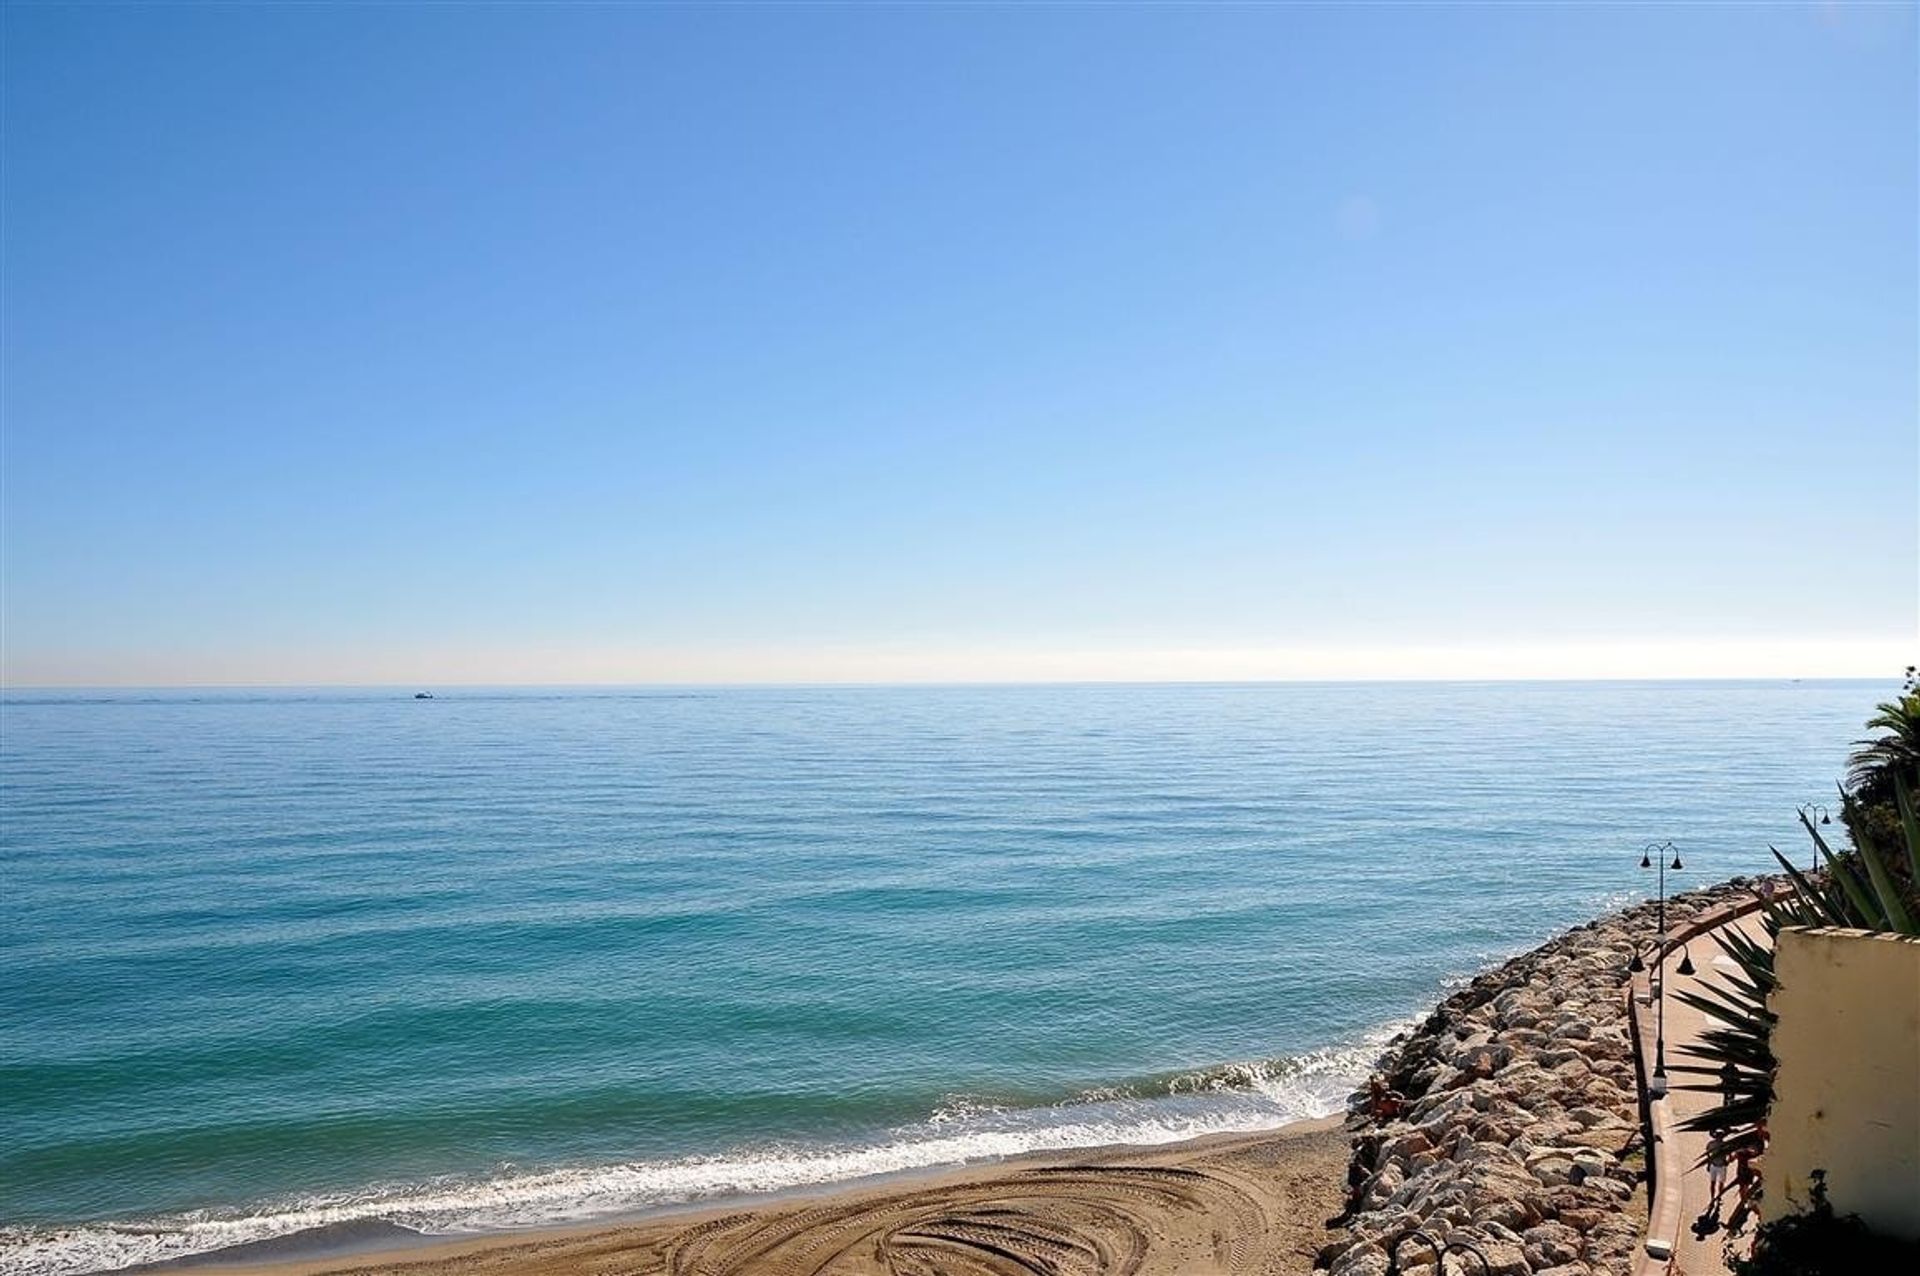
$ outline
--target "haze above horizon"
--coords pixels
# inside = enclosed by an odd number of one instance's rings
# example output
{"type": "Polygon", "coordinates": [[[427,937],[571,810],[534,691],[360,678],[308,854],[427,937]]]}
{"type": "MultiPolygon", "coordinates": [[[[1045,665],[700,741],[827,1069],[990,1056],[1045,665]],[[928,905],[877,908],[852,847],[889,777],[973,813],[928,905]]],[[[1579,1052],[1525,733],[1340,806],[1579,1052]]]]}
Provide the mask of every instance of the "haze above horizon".
{"type": "Polygon", "coordinates": [[[1893,676],[1920,651],[1920,57],[1914,5],[1619,7],[1148,7],[10,6],[5,8],[0,377],[0,677],[8,686],[1893,676]]]}

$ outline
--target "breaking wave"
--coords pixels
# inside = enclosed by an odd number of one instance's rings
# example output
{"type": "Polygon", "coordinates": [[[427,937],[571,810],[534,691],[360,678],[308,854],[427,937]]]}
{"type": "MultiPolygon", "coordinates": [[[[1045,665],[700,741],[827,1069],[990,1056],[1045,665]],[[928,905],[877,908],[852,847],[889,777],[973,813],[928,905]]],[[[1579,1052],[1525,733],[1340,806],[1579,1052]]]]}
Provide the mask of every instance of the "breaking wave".
{"type": "Polygon", "coordinates": [[[15,1276],[76,1276],[275,1242],[273,1257],[296,1257],[303,1237],[315,1248],[346,1243],[530,1229],[622,1216],[718,1198],[792,1190],[923,1169],[990,1161],[1022,1154],[1120,1144],[1163,1144],[1207,1135],[1258,1131],[1337,1112],[1396,1030],[1396,1023],[1347,1045],[1289,1057],[1232,1063],[1083,1091],[1059,1101],[1026,1107],[979,1096],[953,1095],[924,1120],[858,1143],[750,1145],[719,1155],[542,1170],[506,1169],[485,1179],[448,1178],[286,1198],[230,1211],[194,1211],[162,1217],[64,1228],[0,1228],[0,1272],[15,1276]]]}

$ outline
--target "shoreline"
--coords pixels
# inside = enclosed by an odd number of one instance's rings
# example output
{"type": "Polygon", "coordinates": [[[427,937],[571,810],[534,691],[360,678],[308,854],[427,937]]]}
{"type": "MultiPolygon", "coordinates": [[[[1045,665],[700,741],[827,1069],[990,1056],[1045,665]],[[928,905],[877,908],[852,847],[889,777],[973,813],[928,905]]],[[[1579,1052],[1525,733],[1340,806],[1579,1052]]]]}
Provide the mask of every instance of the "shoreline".
{"type": "MultiPolygon", "coordinates": [[[[1156,1249],[1191,1250],[1216,1211],[1191,1209],[1199,1197],[1243,1198],[1231,1212],[1244,1215],[1248,1205],[1271,1217],[1262,1229],[1317,1239],[1339,1204],[1339,1185],[1348,1150],[1344,1115],[1334,1114],[1249,1133],[1219,1133],[1163,1144],[1123,1144],[1026,1154],[978,1164],[904,1170],[863,1180],[734,1196],[575,1225],[462,1237],[420,1235],[414,1242],[352,1244],[345,1249],[314,1236],[311,1253],[288,1252],[256,1262],[229,1249],[120,1270],[131,1273],[219,1274],[223,1276],[324,1276],[331,1273],[403,1272],[413,1276],[462,1276],[483,1271],[548,1276],[607,1271],[667,1271],[677,1250],[726,1230],[750,1232],[764,1249],[766,1231],[793,1230],[788,1240],[806,1249],[822,1247],[809,1231],[830,1225],[898,1245],[902,1231],[982,1210],[1016,1208],[1034,1219],[1036,1244],[1073,1246],[1046,1234],[1073,1228],[1072,1214],[1114,1209],[1117,1202],[1141,1195],[1136,1178],[1172,1183],[1160,1208],[1135,1206],[1132,1230],[1156,1249]],[[1258,1182],[1257,1168],[1279,1169],[1284,1185],[1258,1182]],[[1325,1184],[1325,1191],[1301,1191],[1302,1184],[1325,1184]]],[[[1311,1269],[1314,1247],[1299,1243],[1289,1252],[1295,1261],[1263,1270],[1301,1273],[1311,1269]]],[[[701,1271],[758,1270],[722,1256],[701,1271]]],[[[297,1234],[265,1243],[290,1251],[299,1246],[297,1234]]],[[[756,1265],[770,1256],[758,1250],[744,1261],[756,1265]]],[[[1081,1244],[1099,1253],[1099,1237],[1081,1244]]]]}
{"type": "Polygon", "coordinates": [[[1012,1115],[1053,1114],[1061,1121],[958,1129],[927,1138],[814,1148],[816,1154],[528,1170],[503,1178],[428,1186],[423,1194],[340,1203],[295,1201],[231,1218],[172,1215],[136,1224],[88,1223],[21,1236],[27,1243],[0,1259],[0,1273],[82,1276],[97,1274],[332,1270],[395,1262],[529,1242],[682,1222],[726,1210],[773,1210],[786,1202],[873,1193],[910,1184],[981,1179],[1035,1167],[1074,1164],[1123,1152],[1151,1158],[1207,1149],[1217,1141],[1270,1138],[1335,1117],[1384,1051],[1415,1023],[1400,1018],[1370,1028],[1344,1042],[1294,1055],[1154,1073],[1120,1089],[1082,1090],[1077,1101],[1009,1111],[1012,1115]],[[202,1231],[196,1249],[186,1231],[202,1231]],[[630,1170],[648,1176],[637,1188],[630,1170]]]}
{"type": "MultiPolygon", "coordinates": [[[[1396,1151],[1391,1168],[1363,1151],[1378,1123],[1351,1106],[1346,1113],[1294,1120],[1264,1129],[1217,1131],[1166,1142],[1125,1142],[1025,1151],[660,1204],[576,1221],[431,1235],[371,1216],[113,1270],[138,1273],[223,1273],[227,1276],[321,1276],[326,1273],[405,1272],[417,1276],[593,1276],[660,1271],[808,1276],[828,1269],[772,1260],[783,1246],[838,1255],[866,1245],[875,1260],[834,1271],[892,1271],[887,1247],[933,1219],[970,1228],[981,1211],[1027,1219],[1035,1244],[1097,1254],[1117,1244],[1134,1255],[1125,1270],[1149,1272],[1186,1253],[1170,1272],[1241,1272],[1222,1255],[1193,1264],[1198,1225],[1181,1213],[1211,1218],[1215,1235],[1255,1235],[1264,1254],[1256,1270],[1269,1276],[1313,1271],[1315,1259],[1342,1269],[1372,1255],[1388,1234],[1377,1211],[1403,1204],[1400,1182],[1418,1168],[1396,1151]],[[1365,1180],[1360,1214],[1329,1230],[1342,1206],[1350,1163],[1365,1180]],[[1139,1206],[1141,1178],[1187,1184],[1155,1205],[1139,1206]],[[734,1255],[740,1232],[776,1240],[734,1255]],[[1119,1240],[1102,1232],[1114,1219],[1088,1221],[1102,1212],[1121,1216],[1119,1240]],[[1064,1197],[1046,1185],[1077,1179],[1064,1197]],[[689,1247],[704,1255],[698,1264],[682,1260],[689,1247]]],[[[1567,1062],[1586,1095],[1559,1095],[1556,1078],[1534,1074],[1553,1113],[1586,1102],[1613,1109],[1618,1091],[1587,1070],[1614,1071],[1619,1053],[1608,987],[1621,935],[1653,906],[1643,903],[1601,914],[1473,977],[1377,1050],[1372,1064],[1408,1093],[1441,1092],[1477,1081],[1491,1065],[1508,1088],[1522,1071],[1478,1058],[1511,1035],[1518,1054],[1558,1048],[1541,1060],[1562,1073],[1567,1062]],[[1478,1018],[1497,992],[1506,1007],[1523,988],[1555,1004],[1484,1030],[1478,1018]],[[1554,1016],[1583,1024],[1567,1042],[1532,1030],[1535,1020],[1554,1016]],[[1588,986],[1569,999],[1563,965],[1588,986]],[[1450,1040],[1466,1040],[1473,1067],[1450,1040]]],[[[1570,1155],[1625,1155],[1621,1113],[1583,1119],[1605,1127],[1555,1141],[1586,1145],[1570,1155]]],[[[1736,878],[1668,899],[1680,915],[1750,888],[1752,879],[1736,878]]],[[[1629,1179],[1612,1201],[1581,1200],[1574,1213],[1643,1215],[1645,1198],[1629,1179]]],[[[1544,1201],[1527,1206],[1533,1217],[1556,1215],[1544,1201]]],[[[1501,1104],[1536,1102],[1507,1088],[1501,1104]]],[[[1515,1198],[1531,1196],[1532,1181],[1513,1184],[1515,1198]]],[[[935,1271],[905,1261],[902,1271],[935,1271]]]]}

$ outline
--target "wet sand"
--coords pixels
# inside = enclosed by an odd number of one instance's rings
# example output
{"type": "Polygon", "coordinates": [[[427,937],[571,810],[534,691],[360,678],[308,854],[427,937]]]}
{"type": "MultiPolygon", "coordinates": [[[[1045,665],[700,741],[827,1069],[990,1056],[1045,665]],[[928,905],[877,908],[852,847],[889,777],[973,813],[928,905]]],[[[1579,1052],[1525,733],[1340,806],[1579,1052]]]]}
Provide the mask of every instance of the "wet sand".
{"type": "Polygon", "coordinates": [[[405,1276],[829,1276],[1305,1276],[1328,1236],[1323,1221],[1339,1211],[1349,1142],[1338,1117],[1256,1134],[1219,1136],[1147,1148],[1104,1148],[1040,1156],[804,1197],[786,1197],[626,1224],[428,1244],[353,1255],[243,1264],[211,1255],[167,1270],[243,1276],[321,1276],[325,1273],[394,1273],[405,1276]]]}

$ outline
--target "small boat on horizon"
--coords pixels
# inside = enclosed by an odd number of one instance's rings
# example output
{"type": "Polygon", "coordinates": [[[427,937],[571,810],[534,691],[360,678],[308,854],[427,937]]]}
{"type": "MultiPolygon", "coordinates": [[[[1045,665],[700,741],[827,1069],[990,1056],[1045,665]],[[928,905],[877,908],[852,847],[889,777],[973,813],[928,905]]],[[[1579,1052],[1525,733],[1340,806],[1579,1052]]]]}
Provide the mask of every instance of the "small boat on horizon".
{"type": "Polygon", "coordinates": [[[434,698],[432,693],[423,691],[414,694],[413,698],[416,700],[430,700],[434,698]]]}

